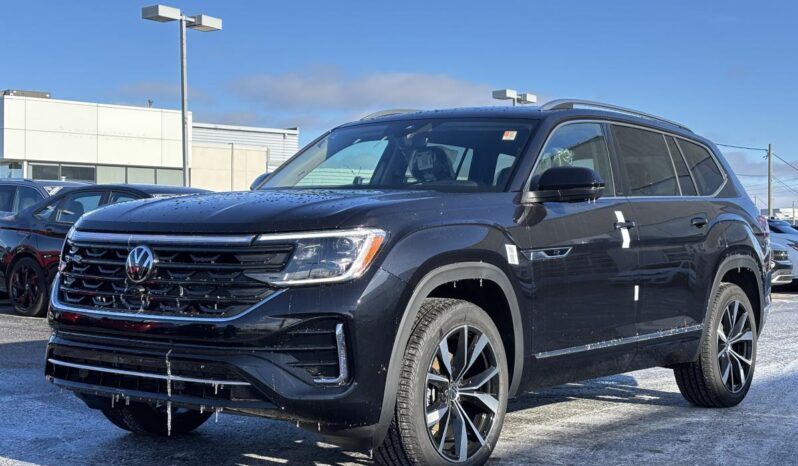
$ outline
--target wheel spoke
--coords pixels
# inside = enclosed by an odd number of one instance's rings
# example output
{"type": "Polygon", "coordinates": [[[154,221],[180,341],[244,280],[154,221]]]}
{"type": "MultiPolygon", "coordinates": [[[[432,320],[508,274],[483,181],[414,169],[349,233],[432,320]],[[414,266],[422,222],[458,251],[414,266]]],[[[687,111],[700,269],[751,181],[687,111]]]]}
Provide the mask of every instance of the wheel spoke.
{"type": "Polygon", "coordinates": [[[729,342],[730,345],[733,344],[746,341],[753,341],[753,334],[751,330],[748,330],[737,336],[729,342]]]}
{"type": "Polygon", "coordinates": [[[443,387],[447,387],[449,383],[449,379],[441,375],[432,372],[428,372],[427,377],[427,384],[430,384],[443,387]]]}
{"type": "Polygon", "coordinates": [[[465,410],[459,402],[455,402],[455,405],[458,410],[460,414],[466,421],[468,426],[473,434],[477,439],[480,445],[484,446],[486,442],[482,435],[472,421],[468,416],[465,410]]]}
{"type": "Polygon", "coordinates": [[[731,363],[728,356],[724,354],[722,359],[721,357],[720,362],[722,374],[722,380],[725,385],[729,385],[728,381],[731,373],[731,363]],[[723,363],[723,362],[725,362],[725,368],[723,363]]]}
{"type": "Polygon", "coordinates": [[[488,338],[484,334],[480,334],[479,338],[476,341],[471,351],[471,355],[465,368],[464,373],[468,371],[472,367],[489,343],[488,338]]]}
{"type": "Polygon", "coordinates": [[[443,454],[443,450],[445,445],[449,425],[452,420],[452,415],[450,410],[445,415],[445,420],[441,423],[443,424],[440,440],[438,444],[437,449],[440,454],[443,454]]]}
{"type": "Polygon", "coordinates": [[[482,372],[474,376],[469,379],[464,381],[460,389],[463,392],[476,390],[480,388],[491,379],[497,375],[499,371],[497,367],[490,367],[482,372]]]}
{"type": "Polygon", "coordinates": [[[493,413],[497,413],[499,408],[499,400],[491,394],[486,393],[472,392],[465,392],[461,391],[460,394],[461,397],[465,397],[472,398],[477,401],[493,413]]]}
{"type": "Polygon", "coordinates": [[[752,361],[744,357],[732,349],[730,347],[730,355],[734,358],[739,362],[745,363],[746,365],[750,367],[752,363],[752,361]]]}
{"type": "Polygon", "coordinates": [[[736,322],[733,328],[730,333],[730,337],[733,341],[742,334],[743,334],[745,330],[748,317],[747,313],[743,313],[740,318],[738,322],[736,322]]]}
{"type": "Polygon", "coordinates": [[[463,377],[468,359],[468,326],[463,326],[460,330],[460,334],[452,362],[452,381],[459,381],[463,377]]]}
{"type": "Polygon", "coordinates": [[[432,407],[427,410],[426,417],[427,427],[431,427],[440,422],[449,410],[448,405],[442,403],[436,407],[432,407]]]}
{"type": "Polygon", "coordinates": [[[731,328],[733,328],[737,322],[739,309],[739,301],[734,301],[730,306],[732,307],[733,311],[730,322],[731,326],[731,328]]]}
{"type": "Polygon", "coordinates": [[[443,338],[439,345],[439,356],[444,368],[451,379],[453,375],[451,363],[451,358],[448,345],[448,338],[443,338]]]}
{"type": "Polygon", "coordinates": [[[463,416],[456,409],[452,412],[454,425],[453,424],[454,444],[455,454],[460,462],[467,460],[468,446],[467,430],[463,416]]]}
{"type": "Polygon", "coordinates": [[[728,339],[723,329],[722,320],[719,325],[718,332],[718,337],[721,341],[721,342],[725,343],[729,340],[728,339]]]}

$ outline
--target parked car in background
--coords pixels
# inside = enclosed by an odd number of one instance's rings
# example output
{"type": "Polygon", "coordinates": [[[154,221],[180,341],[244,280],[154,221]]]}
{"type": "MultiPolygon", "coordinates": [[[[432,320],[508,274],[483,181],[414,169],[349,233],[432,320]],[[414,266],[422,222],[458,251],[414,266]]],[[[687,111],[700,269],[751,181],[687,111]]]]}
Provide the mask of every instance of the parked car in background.
{"type": "Polygon", "coordinates": [[[0,219],[0,289],[7,292],[12,307],[18,314],[28,316],[43,316],[49,302],[49,287],[55,274],[65,236],[74,223],[85,213],[106,205],[146,198],[174,196],[206,192],[202,189],[157,185],[83,185],[62,191],[22,210],[16,214],[0,219]]]}
{"type": "Polygon", "coordinates": [[[79,182],[48,180],[14,179],[4,179],[0,181],[0,216],[16,213],[50,196],[54,195],[64,188],[71,187],[84,186],[87,184],[79,182]]]}
{"type": "Polygon", "coordinates": [[[336,443],[373,450],[376,461],[392,465],[484,465],[498,441],[509,398],[542,387],[657,366],[671,369],[682,394],[693,405],[718,408],[735,406],[745,398],[753,378],[758,337],[771,305],[767,224],[713,143],[678,124],[632,110],[581,101],[553,101],[539,108],[506,107],[383,114],[340,126],[314,141],[275,171],[255,192],[218,193],[104,208],[81,218],[69,234],[53,289],[45,373],[50,383],[74,391],[86,404],[126,431],[166,436],[184,434],[202,425],[214,411],[288,419],[329,437],[336,443]]]}
{"type": "MultiPolygon", "coordinates": [[[[792,269],[790,273],[791,278],[790,283],[798,278],[798,229],[786,221],[772,218],[768,220],[770,232],[770,237],[771,245],[775,245],[779,246],[786,251],[788,258],[792,265],[792,269]]],[[[780,278],[780,284],[787,284],[785,276],[783,274],[780,278]]]]}
{"type": "Polygon", "coordinates": [[[771,242],[771,258],[772,262],[771,273],[771,283],[774,285],[786,285],[792,283],[793,279],[793,270],[794,264],[790,259],[788,253],[788,248],[776,243],[771,242]]]}

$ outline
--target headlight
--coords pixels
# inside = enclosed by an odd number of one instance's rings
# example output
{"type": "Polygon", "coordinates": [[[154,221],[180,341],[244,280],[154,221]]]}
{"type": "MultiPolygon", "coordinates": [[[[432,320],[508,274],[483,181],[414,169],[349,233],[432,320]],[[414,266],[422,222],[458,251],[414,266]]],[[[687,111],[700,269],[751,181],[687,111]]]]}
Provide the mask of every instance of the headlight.
{"type": "Polygon", "coordinates": [[[282,271],[278,272],[252,273],[247,275],[252,278],[276,285],[299,285],[340,282],[359,277],[364,273],[376,255],[385,238],[386,232],[376,229],[358,229],[354,230],[329,231],[298,234],[261,234],[255,241],[255,245],[267,245],[271,243],[293,243],[294,249],[292,256],[282,271]]]}

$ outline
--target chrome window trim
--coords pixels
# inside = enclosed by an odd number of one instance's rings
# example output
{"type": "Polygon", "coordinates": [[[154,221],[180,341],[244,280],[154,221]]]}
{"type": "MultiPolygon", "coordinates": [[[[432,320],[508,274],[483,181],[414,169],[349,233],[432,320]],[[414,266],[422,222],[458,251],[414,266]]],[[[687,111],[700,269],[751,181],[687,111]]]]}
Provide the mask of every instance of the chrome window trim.
{"type": "Polygon", "coordinates": [[[678,192],[679,190],[679,197],[684,197],[683,191],[681,187],[681,181],[680,183],[678,172],[675,166],[675,163],[673,159],[673,155],[670,153],[670,149],[668,146],[667,138],[665,134],[661,134],[662,139],[669,157],[673,171],[675,181],[676,181],[678,192]]]}
{"type": "Polygon", "coordinates": [[[198,378],[180,376],[167,374],[163,375],[155,373],[134,371],[82,364],[73,363],[52,358],[48,358],[47,361],[54,365],[84,370],[122,375],[171,381],[176,381],[221,386],[225,385],[230,386],[250,386],[250,383],[241,381],[229,380],[202,379],[198,378]]]}
{"type": "Polygon", "coordinates": [[[703,324],[691,325],[693,326],[682,327],[629,337],[604,341],[577,346],[536,353],[534,358],[541,359],[562,356],[601,349],[605,349],[628,344],[636,343],[690,333],[703,331],[703,324]]]}
{"type": "MultiPolygon", "coordinates": [[[[530,190],[531,180],[539,163],[543,151],[554,133],[563,126],[578,123],[597,123],[602,124],[626,126],[654,132],[680,139],[696,144],[705,149],[709,153],[711,158],[721,173],[723,181],[719,187],[714,193],[707,195],[700,195],[696,189],[697,195],[677,196],[603,196],[600,198],[631,198],[640,199],[644,198],[661,199],[669,197],[676,198],[714,198],[721,192],[728,182],[728,175],[723,167],[718,161],[714,151],[700,141],[695,140],[670,132],[655,128],[609,119],[586,118],[569,120],[559,123],[550,131],[537,155],[524,187],[525,192],[530,190]]],[[[609,156],[618,158],[619,154],[615,154],[612,150],[609,156]]],[[[692,176],[692,171],[687,163],[688,170],[692,176]]]]}
{"type": "Polygon", "coordinates": [[[60,302],[58,298],[58,293],[60,282],[60,273],[58,273],[54,279],[50,297],[51,301],[51,305],[55,311],[66,312],[114,318],[120,318],[139,321],[166,321],[200,323],[220,323],[229,322],[240,318],[246,315],[263,304],[282,294],[287,289],[278,289],[261,301],[253,305],[236,315],[228,317],[208,317],[210,318],[196,317],[173,316],[141,313],[107,311],[100,309],[93,309],[68,305],[60,302]]]}

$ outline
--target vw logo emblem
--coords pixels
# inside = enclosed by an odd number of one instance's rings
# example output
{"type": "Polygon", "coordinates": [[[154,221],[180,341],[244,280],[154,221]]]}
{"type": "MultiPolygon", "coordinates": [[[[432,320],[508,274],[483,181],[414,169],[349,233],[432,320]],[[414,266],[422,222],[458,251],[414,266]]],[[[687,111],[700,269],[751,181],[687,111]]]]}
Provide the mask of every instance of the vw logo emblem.
{"type": "Polygon", "coordinates": [[[126,265],[126,274],[129,280],[135,283],[141,283],[148,279],[152,274],[156,260],[154,253],[148,246],[141,245],[132,249],[127,256],[126,265]]]}

